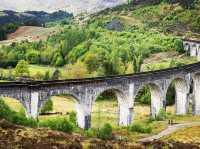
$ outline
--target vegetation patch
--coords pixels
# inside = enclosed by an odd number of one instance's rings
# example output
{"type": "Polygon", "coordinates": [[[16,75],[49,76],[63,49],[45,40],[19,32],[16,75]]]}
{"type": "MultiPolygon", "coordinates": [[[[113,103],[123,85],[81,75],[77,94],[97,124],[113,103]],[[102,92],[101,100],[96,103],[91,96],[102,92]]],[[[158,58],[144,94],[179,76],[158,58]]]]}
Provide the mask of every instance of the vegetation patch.
{"type": "Polygon", "coordinates": [[[145,125],[147,124],[139,123],[134,123],[136,124],[132,124],[129,128],[129,130],[133,132],[146,133],[151,133],[152,131],[152,130],[151,126],[145,125]]]}

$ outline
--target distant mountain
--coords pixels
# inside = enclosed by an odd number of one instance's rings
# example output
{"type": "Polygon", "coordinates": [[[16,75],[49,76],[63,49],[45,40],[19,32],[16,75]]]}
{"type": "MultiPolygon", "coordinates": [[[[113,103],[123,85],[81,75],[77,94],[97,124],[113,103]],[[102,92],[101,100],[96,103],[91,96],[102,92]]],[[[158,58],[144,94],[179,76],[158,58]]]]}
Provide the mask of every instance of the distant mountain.
{"type": "Polygon", "coordinates": [[[27,11],[41,11],[52,12],[60,10],[65,10],[63,11],[71,12],[76,15],[77,14],[84,12],[90,13],[99,11],[100,10],[110,7],[114,7],[121,4],[126,3],[127,0],[0,0],[0,10],[11,10],[20,12],[27,11]]]}
{"type": "Polygon", "coordinates": [[[64,11],[59,11],[51,13],[49,13],[42,11],[35,11],[17,12],[9,10],[3,10],[5,11],[0,11],[0,25],[2,25],[10,23],[15,23],[25,25],[37,26],[41,26],[46,23],[48,22],[62,20],[62,19],[66,19],[68,17],[72,17],[73,15],[64,11]]]}

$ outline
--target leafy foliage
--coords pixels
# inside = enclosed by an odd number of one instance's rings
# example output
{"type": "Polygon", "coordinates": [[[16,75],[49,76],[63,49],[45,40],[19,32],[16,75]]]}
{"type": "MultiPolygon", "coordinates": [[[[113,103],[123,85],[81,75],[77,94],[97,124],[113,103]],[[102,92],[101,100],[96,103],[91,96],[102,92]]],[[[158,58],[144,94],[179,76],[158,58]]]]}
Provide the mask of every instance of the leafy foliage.
{"type": "Polygon", "coordinates": [[[19,61],[15,69],[16,76],[23,77],[29,76],[29,74],[28,63],[26,61],[22,60],[20,61],[19,61]]]}
{"type": "Polygon", "coordinates": [[[152,128],[151,127],[146,125],[142,123],[134,123],[136,124],[132,124],[129,128],[129,130],[133,132],[146,133],[151,133],[152,132],[152,128]]]}
{"type": "Polygon", "coordinates": [[[104,140],[111,139],[112,137],[112,126],[110,124],[106,124],[101,128],[100,128],[97,134],[97,137],[104,140]]]}
{"type": "Polygon", "coordinates": [[[43,114],[44,113],[45,113],[49,112],[53,110],[53,103],[51,99],[48,99],[47,101],[42,108],[40,112],[43,114]]]}
{"type": "Polygon", "coordinates": [[[58,119],[53,119],[44,121],[39,123],[39,126],[43,127],[47,127],[53,130],[57,130],[62,131],[69,133],[73,133],[71,132],[73,131],[75,126],[74,125],[74,124],[67,119],[65,118],[56,118],[58,119]]]}
{"type": "Polygon", "coordinates": [[[37,124],[36,120],[35,120],[31,118],[27,118],[25,115],[25,113],[18,113],[10,109],[11,108],[7,105],[6,104],[1,98],[0,100],[0,119],[4,119],[13,123],[26,126],[35,127],[37,126],[37,124]]]}

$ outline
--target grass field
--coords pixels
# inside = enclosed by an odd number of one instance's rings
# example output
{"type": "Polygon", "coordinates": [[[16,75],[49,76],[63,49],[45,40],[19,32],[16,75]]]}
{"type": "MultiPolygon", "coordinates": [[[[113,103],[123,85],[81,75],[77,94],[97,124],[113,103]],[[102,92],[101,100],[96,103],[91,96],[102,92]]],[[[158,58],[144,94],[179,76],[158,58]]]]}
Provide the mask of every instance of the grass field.
{"type": "Polygon", "coordinates": [[[193,127],[181,129],[169,135],[162,138],[162,140],[168,140],[166,141],[174,140],[179,142],[195,144],[200,144],[200,126],[195,126],[193,127]]]}
{"type": "MultiPolygon", "coordinates": [[[[58,68],[51,66],[34,65],[33,65],[30,65],[28,66],[29,70],[30,74],[29,72],[31,78],[37,78],[37,74],[38,75],[42,74],[43,76],[48,70],[50,73],[51,76],[55,70],[58,69],[60,70],[61,75],[61,79],[64,79],[65,78],[65,74],[66,72],[64,67],[60,68],[58,68]]],[[[5,75],[3,76],[9,76],[10,73],[15,74],[14,68],[8,69],[0,68],[1,72],[5,75]]]]}

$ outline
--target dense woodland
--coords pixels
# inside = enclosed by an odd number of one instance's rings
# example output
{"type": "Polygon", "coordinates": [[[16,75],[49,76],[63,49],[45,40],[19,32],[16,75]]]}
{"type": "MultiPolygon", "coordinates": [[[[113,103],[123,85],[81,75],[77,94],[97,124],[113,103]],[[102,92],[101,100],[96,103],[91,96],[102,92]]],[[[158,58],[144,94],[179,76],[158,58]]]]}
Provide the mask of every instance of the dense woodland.
{"type": "MultiPolygon", "coordinates": [[[[91,17],[87,22],[80,26],[72,22],[70,24],[66,21],[61,22],[60,27],[64,28],[62,32],[56,34],[48,37],[47,41],[32,42],[24,41],[20,43],[13,43],[8,46],[2,46],[0,49],[0,67],[4,68],[15,67],[20,60],[25,60],[28,64],[47,65],[58,67],[66,66],[70,70],[78,68],[81,66],[82,74],[78,75],[79,77],[96,76],[101,76],[122,74],[139,72],[144,59],[149,57],[152,54],[167,51],[178,51],[179,53],[183,53],[182,36],[179,35],[183,33],[187,36],[200,32],[199,4],[194,0],[189,4],[183,1],[179,2],[182,5],[174,4],[167,4],[173,2],[169,2],[161,2],[160,4],[145,6],[139,4],[137,9],[132,9],[132,5],[119,6],[119,7],[106,11],[91,17]],[[121,23],[124,28],[120,31],[111,30],[107,28],[108,23],[112,23],[113,21],[117,21],[121,23]],[[126,20],[122,20],[121,16],[127,16],[131,19],[140,21],[140,24],[131,24],[126,20]],[[182,30],[176,32],[172,30],[177,28],[181,28],[182,30]],[[116,11],[120,15],[113,15],[116,11]]],[[[11,23],[1,27],[0,32],[0,38],[5,39],[7,34],[17,29],[17,25],[11,23]]],[[[76,78],[77,76],[72,76],[72,78],[76,78]]]]}

